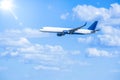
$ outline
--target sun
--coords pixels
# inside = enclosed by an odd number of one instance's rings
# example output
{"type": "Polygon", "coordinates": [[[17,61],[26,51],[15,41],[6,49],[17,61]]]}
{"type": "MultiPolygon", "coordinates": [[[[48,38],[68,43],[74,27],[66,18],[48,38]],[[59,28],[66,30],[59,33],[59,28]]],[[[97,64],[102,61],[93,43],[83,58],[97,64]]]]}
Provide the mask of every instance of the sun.
{"type": "Polygon", "coordinates": [[[13,4],[13,0],[0,0],[0,9],[7,11],[9,11],[16,20],[18,20],[18,18],[15,13],[14,14],[13,8],[15,8],[15,5],[13,4]]]}
{"type": "Polygon", "coordinates": [[[12,2],[12,0],[2,0],[0,3],[0,8],[4,10],[12,10],[12,9],[14,6],[12,2]]]}

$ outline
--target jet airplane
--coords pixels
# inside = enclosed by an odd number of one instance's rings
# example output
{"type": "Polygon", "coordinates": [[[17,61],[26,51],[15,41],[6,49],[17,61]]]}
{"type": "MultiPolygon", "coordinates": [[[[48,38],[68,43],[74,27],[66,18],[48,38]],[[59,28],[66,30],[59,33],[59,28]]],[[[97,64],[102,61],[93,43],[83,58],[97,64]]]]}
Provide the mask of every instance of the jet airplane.
{"type": "Polygon", "coordinates": [[[79,27],[75,28],[67,28],[53,27],[44,27],[39,30],[42,32],[46,32],[53,33],[57,33],[57,36],[63,36],[67,34],[76,34],[83,35],[95,33],[97,31],[99,31],[99,29],[96,29],[96,28],[98,21],[95,21],[91,26],[86,29],[80,29],[83,28],[85,26],[86,26],[87,23],[86,23],[83,25],[79,27]]]}

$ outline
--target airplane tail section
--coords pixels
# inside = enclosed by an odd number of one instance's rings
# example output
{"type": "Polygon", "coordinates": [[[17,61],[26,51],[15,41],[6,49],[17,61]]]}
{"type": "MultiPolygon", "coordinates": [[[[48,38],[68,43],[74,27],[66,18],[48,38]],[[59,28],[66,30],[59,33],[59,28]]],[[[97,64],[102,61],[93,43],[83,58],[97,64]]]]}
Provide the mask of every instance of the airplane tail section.
{"type": "Polygon", "coordinates": [[[97,25],[98,21],[96,21],[87,29],[91,30],[95,30],[95,29],[97,25]]]}

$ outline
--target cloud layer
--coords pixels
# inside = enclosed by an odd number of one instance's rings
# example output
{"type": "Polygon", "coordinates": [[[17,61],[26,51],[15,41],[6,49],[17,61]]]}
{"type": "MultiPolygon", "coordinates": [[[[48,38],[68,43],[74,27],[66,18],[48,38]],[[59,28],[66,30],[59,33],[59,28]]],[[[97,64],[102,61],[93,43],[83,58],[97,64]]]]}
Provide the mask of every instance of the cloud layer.
{"type": "Polygon", "coordinates": [[[88,55],[93,56],[104,56],[108,57],[109,56],[118,54],[120,55],[119,53],[120,49],[119,51],[120,43],[120,4],[116,3],[112,3],[108,9],[103,7],[99,8],[91,5],[78,5],[72,9],[73,13],[73,14],[75,17],[81,19],[79,20],[90,21],[98,20],[99,22],[98,26],[101,30],[100,32],[96,33],[97,35],[84,38],[78,38],[78,41],[81,43],[86,42],[88,44],[93,44],[93,42],[97,44],[94,44],[94,49],[93,46],[88,48],[87,51],[88,55]],[[98,49],[98,45],[100,45],[99,48],[101,49],[98,49]],[[113,48],[111,52],[111,50],[110,46],[111,47],[113,48]],[[104,47],[105,45],[106,47],[106,48],[104,47]]]}
{"type": "Polygon", "coordinates": [[[82,20],[89,21],[97,19],[107,20],[111,18],[119,19],[120,17],[119,13],[120,15],[120,5],[117,3],[115,3],[110,5],[112,6],[108,9],[104,8],[98,8],[91,5],[79,5],[74,8],[73,9],[74,15],[82,20]]]}
{"type": "MultiPolygon", "coordinates": [[[[80,53],[80,51],[69,51],[65,50],[62,46],[58,45],[51,45],[47,44],[43,45],[33,42],[29,41],[34,38],[41,39],[39,38],[43,37],[42,33],[41,33],[36,29],[27,28],[26,30],[26,28],[21,30],[16,29],[6,30],[4,32],[0,33],[0,41],[1,49],[0,47],[1,52],[0,53],[0,57],[5,57],[9,55],[12,59],[12,57],[14,58],[15,57],[19,57],[20,60],[24,62],[31,63],[38,63],[36,64],[38,65],[33,68],[37,70],[40,69],[46,69],[57,70],[62,68],[63,69],[65,67],[74,63],[74,60],[67,56],[69,55],[67,54],[72,55],[76,55],[80,53]],[[11,35],[12,34],[14,35],[11,35]]],[[[46,36],[48,36],[47,33],[46,36]]],[[[45,37],[45,34],[44,35],[45,37]]]]}
{"type": "Polygon", "coordinates": [[[97,56],[95,57],[99,56],[97,57],[102,56],[109,57],[113,55],[109,53],[108,52],[103,50],[99,50],[95,48],[88,48],[88,50],[87,50],[89,54],[89,56],[97,56]]]}

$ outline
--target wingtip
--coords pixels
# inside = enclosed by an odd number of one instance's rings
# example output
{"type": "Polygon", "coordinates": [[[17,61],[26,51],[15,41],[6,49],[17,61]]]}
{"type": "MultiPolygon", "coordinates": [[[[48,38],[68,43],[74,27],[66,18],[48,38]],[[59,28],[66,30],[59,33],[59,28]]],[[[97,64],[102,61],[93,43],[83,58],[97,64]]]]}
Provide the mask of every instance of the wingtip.
{"type": "Polygon", "coordinates": [[[86,26],[87,24],[87,22],[84,22],[86,23],[82,26],[86,26]]]}

